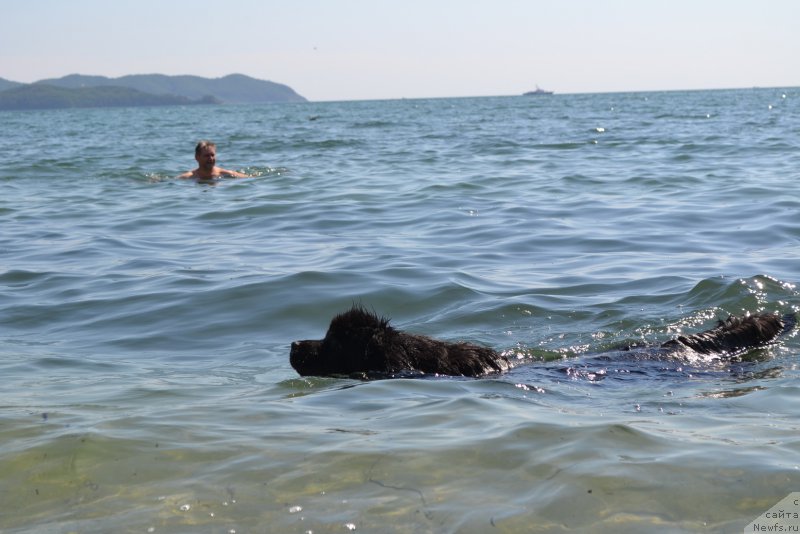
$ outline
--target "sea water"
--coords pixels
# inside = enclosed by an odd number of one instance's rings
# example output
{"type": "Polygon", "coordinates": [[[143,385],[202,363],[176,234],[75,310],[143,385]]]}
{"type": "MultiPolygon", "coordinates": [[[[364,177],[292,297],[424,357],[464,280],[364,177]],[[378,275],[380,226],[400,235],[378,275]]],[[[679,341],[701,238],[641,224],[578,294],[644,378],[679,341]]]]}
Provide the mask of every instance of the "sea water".
{"type": "Polygon", "coordinates": [[[710,327],[730,314],[797,312],[800,307],[800,89],[789,88],[548,96],[12,112],[0,112],[0,529],[4,532],[238,532],[737,532],[800,486],[800,336],[790,335],[739,360],[634,361],[615,351],[622,345],[655,343],[710,327]],[[322,337],[332,316],[357,303],[390,318],[394,327],[447,340],[465,340],[503,350],[518,364],[510,373],[481,379],[431,378],[372,381],[299,377],[288,362],[291,341],[322,337]],[[198,184],[173,177],[194,167],[193,145],[203,137],[217,141],[219,165],[249,173],[252,178],[198,184]]]}

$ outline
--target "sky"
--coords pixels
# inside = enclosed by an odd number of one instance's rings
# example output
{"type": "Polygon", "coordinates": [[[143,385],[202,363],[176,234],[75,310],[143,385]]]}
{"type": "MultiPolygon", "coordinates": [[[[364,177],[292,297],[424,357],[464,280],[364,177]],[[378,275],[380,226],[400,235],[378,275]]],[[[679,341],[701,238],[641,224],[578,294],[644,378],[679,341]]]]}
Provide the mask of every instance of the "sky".
{"type": "Polygon", "coordinates": [[[563,93],[800,86],[800,0],[230,0],[214,2],[206,0],[0,0],[0,78],[26,83],[75,73],[116,77],[128,74],[187,74],[217,78],[235,72],[288,85],[311,101],[512,95],[539,87],[563,93]]]}

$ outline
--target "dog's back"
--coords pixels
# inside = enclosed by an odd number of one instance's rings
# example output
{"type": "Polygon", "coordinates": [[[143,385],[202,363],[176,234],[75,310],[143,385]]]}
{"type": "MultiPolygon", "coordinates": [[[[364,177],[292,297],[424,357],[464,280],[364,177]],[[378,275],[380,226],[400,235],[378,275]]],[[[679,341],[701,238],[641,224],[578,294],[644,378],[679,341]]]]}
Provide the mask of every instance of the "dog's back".
{"type": "Polygon", "coordinates": [[[742,317],[729,316],[725,321],[720,320],[716,327],[707,331],[686,336],[680,336],[661,345],[665,349],[680,351],[688,349],[696,353],[705,355],[716,354],[727,356],[735,356],[747,351],[768,345],[776,340],[780,336],[792,330],[796,324],[796,318],[794,314],[789,314],[782,316],[766,313],[742,317]]]}

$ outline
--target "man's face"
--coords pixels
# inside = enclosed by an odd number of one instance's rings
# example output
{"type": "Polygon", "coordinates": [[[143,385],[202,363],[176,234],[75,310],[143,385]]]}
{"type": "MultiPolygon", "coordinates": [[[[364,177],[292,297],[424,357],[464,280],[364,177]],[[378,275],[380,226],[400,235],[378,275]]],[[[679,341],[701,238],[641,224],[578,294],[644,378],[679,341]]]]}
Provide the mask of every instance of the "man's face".
{"type": "Polygon", "coordinates": [[[196,156],[196,160],[201,168],[214,168],[216,161],[216,149],[213,147],[204,147],[196,156]]]}

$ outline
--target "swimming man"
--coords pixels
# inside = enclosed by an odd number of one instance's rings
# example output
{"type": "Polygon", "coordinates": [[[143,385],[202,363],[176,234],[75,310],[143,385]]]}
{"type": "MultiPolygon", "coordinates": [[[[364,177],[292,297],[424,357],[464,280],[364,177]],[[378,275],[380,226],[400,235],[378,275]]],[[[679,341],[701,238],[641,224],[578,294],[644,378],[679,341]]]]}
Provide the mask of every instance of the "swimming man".
{"type": "Polygon", "coordinates": [[[195,158],[198,163],[198,167],[191,171],[187,171],[177,177],[183,179],[210,180],[223,177],[244,178],[249,176],[236,171],[226,169],[216,166],[216,144],[210,141],[201,141],[196,145],[195,152],[195,158]]]}

